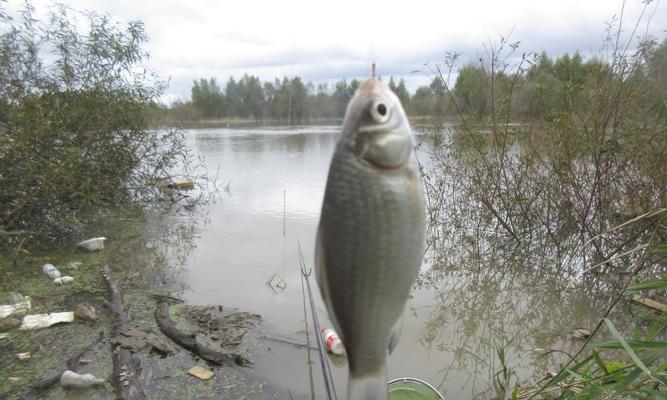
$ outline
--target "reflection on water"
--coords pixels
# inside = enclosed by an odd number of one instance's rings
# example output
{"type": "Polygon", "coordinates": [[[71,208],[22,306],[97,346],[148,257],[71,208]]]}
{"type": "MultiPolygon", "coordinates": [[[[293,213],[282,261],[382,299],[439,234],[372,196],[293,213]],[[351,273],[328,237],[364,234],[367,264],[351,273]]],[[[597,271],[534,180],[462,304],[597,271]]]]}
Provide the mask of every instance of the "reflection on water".
{"type": "MultiPolygon", "coordinates": [[[[301,243],[307,263],[313,259],[314,238],[329,164],[337,136],[337,126],[275,129],[207,129],[186,131],[187,144],[204,158],[210,172],[220,168],[221,179],[230,186],[220,200],[207,208],[209,223],[203,227],[186,262],[185,280],[190,289],[186,294],[187,301],[202,304],[221,304],[262,314],[279,335],[303,341],[303,314],[297,243],[301,243]],[[275,273],[284,278],[287,288],[276,293],[265,284],[275,273]]],[[[565,291],[566,282],[560,277],[540,275],[527,266],[500,259],[491,264],[460,268],[450,261],[441,265],[435,258],[434,265],[426,265],[408,305],[401,341],[389,361],[389,377],[412,376],[429,381],[451,398],[470,398],[487,389],[497,368],[494,345],[506,345],[510,365],[523,377],[537,377],[563,359],[554,354],[542,358],[532,350],[554,348],[569,351],[576,345],[568,337],[573,328],[590,326],[596,315],[595,306],[585,292],[565,291]]],[[[277,345],[255,363],[254,371],[270,382],[299,395],[310,393],[305,351],[277,345]]],[[[339,395],[344,396],[348,371],[344,368],[334,368],[334,378],[339,395]]],[[[319,370],[314,370],[316,392],[323,396],[324,390],[319,370]]],[[[320,325],[331,326],[318,298],[320,325]]]]}
{"type": "Polygon", "coordinates": [[[449,270],[439,270],[436,277],[430,275],[421,284],[433,288],[430,292],[433,296],[428,303],[414,304],[416,314],[423,314],[424,323],[418,341],[431,353],[448,353],[451,358],[449,363],[441,366],[435,383],[448,392],[467,396],[482,392],[487,388],[499,366],[495,351],[496,346],[506,347],[509,358],[509,366],[516,369],[521,380],[533,378],[533,373],[540,375],[549,370],[553,370],[565,358],[562,353],[554,353],[546,357],[542,356],[548,349],[557,349],[573,354],[581,343],[572,341],[569,335],[579,326],[589,327],[594,323],[595,305],[586,292],[566,290],[567,284],[558,276],[541,276],[532,272],[527,266],[506,264],[502,265],[490,265],[475,271],[449,267],[449,270]],[[462,376],[465,380],[458,382],[453,377],[462,376]]]}

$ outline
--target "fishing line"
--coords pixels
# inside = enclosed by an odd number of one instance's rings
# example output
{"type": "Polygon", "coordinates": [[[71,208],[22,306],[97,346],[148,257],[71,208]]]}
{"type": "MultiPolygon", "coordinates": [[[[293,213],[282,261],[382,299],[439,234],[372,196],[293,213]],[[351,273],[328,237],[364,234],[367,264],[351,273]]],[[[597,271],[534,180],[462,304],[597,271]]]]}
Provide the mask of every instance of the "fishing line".
{"type": "Polygon", "coordinates": [[[329,400],[337,400],[331,372],[326,353],[325,352],[321,334],[320,326],[317,317],[314,300],[309,280],[308,279],[312,272],[312,268],[306,271],[305,263],[299,241],[298,244],[299,254],[301,269],[301,273],[306,282],[306,285],[308,290],[310,307],[312,316],[316,339],[317,339],[319,354],[320,355],[321,367],[329,400]]]}
{"type": "Polygon", "coordinates": [[[272,275],[265,283],[276,295],[281,292],[287,287],[286,278],[286,189],[283,189],[283,215],[282,238],[282,274],[275,272],[272,275]]]}
{"type": "Polygon", "coordinates": [[[286,250],[286,189],[284,189],[283,194],[283,227],[282,260],[282,278],[285,282],[286,274],[286,254],[285,256],[286,250]]]}
{"type": "Polygon", "coordinates": [[[294,35],[293,45],[291,73],[290,88],[290,97],[288,109],[288,126],[291,126],[292,107],[293,99],[293,90],[295,75],[295,62],[296,32],[294,35]]]}
{"type": "Polygon", "coordinates": [[[368,63],[372,65],[372,73],[371,71],[372,78],[377,78],[376,71],[376,66],[377,56],[375,40],[374,39],[371,43],[369,50],[369,60],[367,60],[368,63]]]}

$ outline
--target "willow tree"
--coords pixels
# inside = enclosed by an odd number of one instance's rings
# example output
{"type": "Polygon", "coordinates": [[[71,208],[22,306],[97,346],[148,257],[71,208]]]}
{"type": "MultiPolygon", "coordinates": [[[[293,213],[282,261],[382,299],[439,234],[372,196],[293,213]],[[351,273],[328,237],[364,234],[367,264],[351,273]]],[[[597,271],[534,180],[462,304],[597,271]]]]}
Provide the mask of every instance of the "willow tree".
{"type": "Polygon", "coordinates": [[[148,39],[142,22],[117,23],[106,16],[93,13],[78,13],[62,5],[51,7],[46,23],[37,19],[34,8],[27,2],[19,17],[13,19],[5,13],[1,14],[0,50],[0,227],[5,234],[27,229],[43,236],[61,238],[74,231],[84,222],[83,216],[107,207],[157,195],[159,182],[185,153],[179,132],[151,129],[150,109],[163,93],[165,86],[147,67],[148,55],[143,46],[148,39]]]}

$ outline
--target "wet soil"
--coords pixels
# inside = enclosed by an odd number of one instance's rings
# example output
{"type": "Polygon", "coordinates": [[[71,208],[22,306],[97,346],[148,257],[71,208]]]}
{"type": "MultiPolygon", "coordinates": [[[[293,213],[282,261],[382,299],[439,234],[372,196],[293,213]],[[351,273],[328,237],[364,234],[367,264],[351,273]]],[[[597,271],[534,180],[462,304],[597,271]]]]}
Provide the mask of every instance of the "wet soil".
{"type": "Polygon", "coordinates": [[[247,312],[240,312],[233,309],[228,309],[223,306],[185,306],[179,314],[195,325],[201,333],[206,335],[208,339],[219,343],[221,347],[236,347],[240,345],[245,334],[260,323],[263,319],[260,315],[247,312]]]}
{"type": "MultiPolygon", "coordinates": [[[[6,257],[0,258],[0,304],[8,304],[11,291],[31,297],[33,306],[29,314],[72,311],[82,304],[94,307],[99,317],[95,322],[76,321],[33,331],[9,330],[0,341],[0,399],[116,399],[109,379],[112,372],[111,343],[111,314],[105,306],[108,299],[108,292],[100,270],[102,265],[108,264],[114,277],[120,284],[124,299],[124,309],[131,327],[130,334],[116,340],[126,340],[140,362],[139,380],[148,399],[220,399],[289,398],[285,389],[273,386],[254,376],[252,367],[218,366],[208,363],[177,345],[161,333],[153,317],[157,301],[153,295],[178,296],[178,269],[171,265],[162,251],[161,243],[153,241],[154,232],[145,232],[147,223],[143,214],[131,216],[99,232],[108,237],[105,249],[95,253],[72,250],[53,249],[21,255],[10,263],[5,263],[6,257]],[[105,385],[88,389],[64,389],[57,384],[47,391],[35,391],[31,386],[67,366],[68,359],[80,349],[95,342],[89,351],[82,355],[79,373],[89,373],[109,381],[105,385]],[[55,286],[40,270],[45,262],[53,263],[64,274],[75,278],[70,285],[55,286]],[[186,372],[193,366],[201,366],[213,371],[214,377],[204,382],[186,372]],[[167,344],[174,351],[170,353],[158,350],[151,344],[151,340],[167,344]],[[76,271],[64,268],[71,261],[83,261],[76,271]],[[30,352],[30,360],[19,360],[15,354],[30,352]],[[151,338],[145,347],[140,341],[151,338]]],[[[269,347],[262,338],[271,330],[256,313],[234,310],[231,305],[201,306],[172,304],[169,312],[180,328],[196,334],[198,339],[219,350],[238,352],[251,361],[269,347]]]]}

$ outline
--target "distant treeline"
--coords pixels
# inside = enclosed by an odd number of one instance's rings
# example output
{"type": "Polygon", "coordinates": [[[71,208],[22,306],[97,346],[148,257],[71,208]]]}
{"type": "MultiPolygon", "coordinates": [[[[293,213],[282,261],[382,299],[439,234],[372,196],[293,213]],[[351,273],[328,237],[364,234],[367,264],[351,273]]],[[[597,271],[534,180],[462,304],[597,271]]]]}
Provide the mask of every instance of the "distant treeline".
{"type": "MultiPolygon", "coordinates": [[[[276,79],[272,82],[261,82],[259,77],[244,75],[239,81],[231,77],[222,88],[215,78],[194,80],[190,102],[176,102],[171,108],[176,118],[182,120],[240,118],[245,119],[292,121],[296,123],[318,119],[341,118],[351,98],[360,84],[356,79],[349,81],[343,80],[331,85],[323,83],[316,86],[312,82],[304,83],[300,77],[276,79]]],[[[409,102],[410,96],[402,79],[397,86],[391,78],[390,85],[405,104],[409,102]]]]}
{"type": "MultiPolygon", "coordinates": [[[[606,61],[594,57],[585,62],[579,52],[572,55],[566,54],[554,59],[543,53],[524,60],[523,66],[515,71],[492,72],[483,63],[466,65],[458,69],[458,74],[449,94],[443,78],[436,76],[428,86],[419,87],[414,94],[410,94],[402,78],[397,82],[393,77],[389,77],[388,84],[397,95],[409,115],[456,118],[462,116],[474,121],[481,121],[490,117],[490,105],[494,98],[511,91],[511,102],[508,107],[512,118],[523,120],[551,114],[556,115],[564,102],[572,101],[584,91],[592,89],[614,72],[606,61]]],[[[332,85],[325,83],[316,85],[310,82],[306,83],[299,77],[276,79],[272,82],[261,82],[259,77],[245,75],[239,80],[231,78],[222,86],[215,78],[195,80],[191,92],[191,101],[174,103],[171,108],[172,116],[178,120],[226,119],[233,118],[281,121],[296,123],[332,118],[341,118],[349,101],[360,83],[356,78],[350,81],[342,80],[332,85]]],[[[667,39],[660,44],[654,42],[644,44],[645,68],[637,73],[635,80],[644,82],[639,86],[666,87],[665,68],[667,57],[667,39]]]]}

